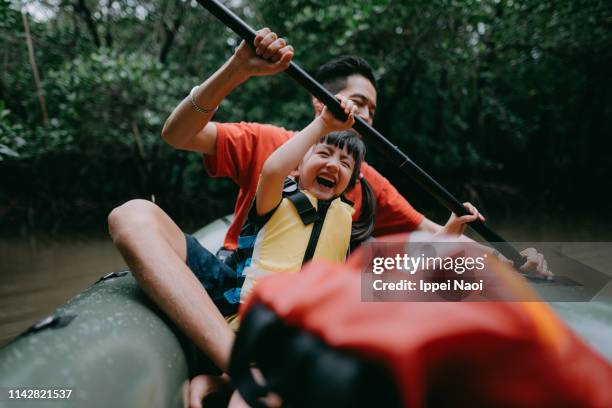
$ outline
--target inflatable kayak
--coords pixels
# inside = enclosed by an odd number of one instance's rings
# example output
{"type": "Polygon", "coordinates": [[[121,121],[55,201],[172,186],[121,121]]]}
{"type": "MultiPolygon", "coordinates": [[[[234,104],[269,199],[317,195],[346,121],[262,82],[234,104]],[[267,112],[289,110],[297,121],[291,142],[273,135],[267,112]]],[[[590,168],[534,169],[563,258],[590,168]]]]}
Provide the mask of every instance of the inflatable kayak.
{"type": "MultiPolygon", "coordinates": [[[[0,407],[82,407],[184,407],[189,375],[196,371],[201,360],[201,355],[146,297],[137,285],[129,271],[120,271],[105,276],[0,350],[0,407]],[[64,394],[56,393],[57,397],[32,400],[25,404],[23,399],[37,390],[50,390],[44,395],[52,397],[54,390],[64,390],[64,394]]],[[[612,284],[608,282],[590,302],[552,302],[552,306],[565,322],[611,362],[612,359],[612,284]]],[[[232,217],[223,217],[195,233],[196,238],[211,251],[216,251],[221,245],[232,217]]],[[[544,291],[562,291],[568,288],[545,282],[534,282],[535,287],[544,291]]]]}
{"type": "MultiPolygon", "coordinates": [[[[0,351],[0,407],[166,407],[183,407],[190,373],[197,368],[201,355],[144,295],[129,271],[120,271],[107,275],[5,346],[0,351]],[[44,391],[45,398],[25,400],[35,390],[44,391]],[[61,391],[56,393],[57,398],[51,398],[54,390],[61,391]]],[[[205,247],[214,252],[222,245],[224,235],[232,217],[223,217],[193,234],[205,247]]]]}

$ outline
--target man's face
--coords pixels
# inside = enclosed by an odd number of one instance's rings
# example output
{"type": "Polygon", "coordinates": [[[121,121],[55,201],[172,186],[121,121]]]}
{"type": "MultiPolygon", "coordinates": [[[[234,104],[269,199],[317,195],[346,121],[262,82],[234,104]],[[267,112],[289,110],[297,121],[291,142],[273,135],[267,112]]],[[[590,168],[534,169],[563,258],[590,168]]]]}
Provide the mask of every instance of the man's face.
{"type": "MultiPolygon", "coordinates": [[[[376,90],[370,81],[366,78],[359,74],[355,74],[348,77],[344,88],[337,93],[341,95],[345,96],[352,100],[357,107],[357,114],[363,118],[368,124],[372,125],[376,108],[377,98],[377,94],[376,90]]],[[[315,100],[314,103],[317,117],[321,112],[323,106],[320,102],[315,100]]]]}

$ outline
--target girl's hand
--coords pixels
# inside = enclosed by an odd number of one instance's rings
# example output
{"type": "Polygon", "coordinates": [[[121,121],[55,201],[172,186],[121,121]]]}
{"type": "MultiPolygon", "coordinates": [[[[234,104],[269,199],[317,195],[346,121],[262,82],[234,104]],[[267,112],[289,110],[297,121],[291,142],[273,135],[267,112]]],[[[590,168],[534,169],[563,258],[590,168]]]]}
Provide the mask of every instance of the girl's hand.
{"type": "Polygon", "coordinates": [[[350,129],[354,125],[355,119],[354,117],[357,110],[357,107],[353,101],[344,96],[337,94],[336,97],[340,102],[340,104],[345,114],[349,117],[344,122],[335,117],[335,115],[328,110],[327,107],[324,107],[319,117],[323,125],[326,129],[326,133],[350,129]]]}
{"type": "Polygon", "coordinates": [[[462,235],[467,227],[467,223],[480,219],[481,221],[485,221],[485,219],[471,203],[467,202],[462,204],[471,214],[458,217],[456,214],[452,213],[449,219],[446,224],[442,229],[441,233],[449,235],[462,235]]]}

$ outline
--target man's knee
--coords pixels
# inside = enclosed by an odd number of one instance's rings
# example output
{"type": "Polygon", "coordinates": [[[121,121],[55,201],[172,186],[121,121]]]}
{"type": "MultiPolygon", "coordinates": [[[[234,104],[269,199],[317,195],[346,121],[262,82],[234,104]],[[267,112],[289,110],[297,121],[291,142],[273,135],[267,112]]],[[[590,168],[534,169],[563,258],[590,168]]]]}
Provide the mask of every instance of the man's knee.
{"type": "Polygon", "coordinates": [[[155,228],[157,218],[156,214],[160,211],[159,207],[150,201],[139,199],[133,199],[113,209],[108,216],[108,224],[109,232],[113,241],[117,245],[121,245],[141,234],[150,233],[152,228],[155,228]]]}

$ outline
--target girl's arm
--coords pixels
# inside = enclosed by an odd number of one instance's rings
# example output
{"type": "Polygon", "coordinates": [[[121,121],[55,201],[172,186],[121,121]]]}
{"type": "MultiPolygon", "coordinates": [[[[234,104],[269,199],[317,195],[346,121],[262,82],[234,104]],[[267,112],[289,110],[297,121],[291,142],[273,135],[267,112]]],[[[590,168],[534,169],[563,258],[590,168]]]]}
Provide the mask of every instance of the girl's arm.
{"type": "Polygon", "coordinates": [[[308,151],[320,138],[329,133],[351,128],[354,123],[354,113],[356,108],[353,102],[344,96],[336,95],[348,117],[344,123],[334,117],[332,113],[325,108],[320,115],[313,120],[308,126],[291,138],[270,155],[263,166],[256,194],[256,209],[258,215],[263,215],[274,209],[279,203],[281,199],[284,180],[298,165],[308,151]]]}

